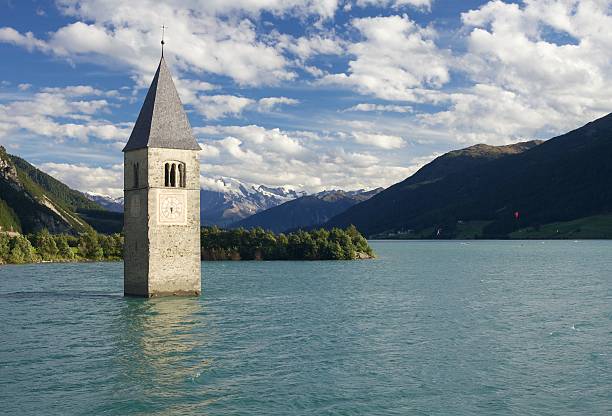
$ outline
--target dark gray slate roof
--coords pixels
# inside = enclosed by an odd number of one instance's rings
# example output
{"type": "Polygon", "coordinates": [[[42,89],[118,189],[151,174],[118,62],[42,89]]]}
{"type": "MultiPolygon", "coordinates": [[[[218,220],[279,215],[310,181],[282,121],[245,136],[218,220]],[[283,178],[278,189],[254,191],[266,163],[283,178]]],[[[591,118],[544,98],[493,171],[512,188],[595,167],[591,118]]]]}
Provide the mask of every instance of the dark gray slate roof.
{"type": "Polygon", "coordinates": [[[165,148],[195,150],[201,150],[195,138],[172,79],[170,72],[162,55],[162,57],[130,137],[123,151],[145,148],[165,148]]]}

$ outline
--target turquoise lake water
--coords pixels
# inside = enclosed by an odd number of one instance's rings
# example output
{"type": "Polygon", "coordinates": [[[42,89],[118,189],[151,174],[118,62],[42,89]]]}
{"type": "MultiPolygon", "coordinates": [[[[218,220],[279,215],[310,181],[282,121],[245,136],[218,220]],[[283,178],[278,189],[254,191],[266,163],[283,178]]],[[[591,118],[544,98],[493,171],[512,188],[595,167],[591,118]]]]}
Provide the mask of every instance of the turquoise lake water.
{"type": "Polygon", "coordinates": [[[612,241],[452,242],[371,242],[379,257],[371,261],[333,262],[203,262],[203,296],[199,298],[142,300],[122,298],[122,263],[53,264],[0,267],[0,414],[16,415],[81,414],[128,415],[612,415],[612,241]]]}

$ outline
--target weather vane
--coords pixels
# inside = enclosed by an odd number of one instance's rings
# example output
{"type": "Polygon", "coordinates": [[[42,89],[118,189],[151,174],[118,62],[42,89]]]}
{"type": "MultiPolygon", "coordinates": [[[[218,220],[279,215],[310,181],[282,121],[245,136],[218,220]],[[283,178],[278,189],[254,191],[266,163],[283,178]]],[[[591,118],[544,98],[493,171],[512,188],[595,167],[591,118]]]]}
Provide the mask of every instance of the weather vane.
{"type": "Polygon", "coordinates": [[[162,50],[162,58],[163,56],[163,52],[165,41],[164,42],[165,29],[167,29],[168,28],[164,25],[161,26],[162,32],[161,46],[162,50]]]}

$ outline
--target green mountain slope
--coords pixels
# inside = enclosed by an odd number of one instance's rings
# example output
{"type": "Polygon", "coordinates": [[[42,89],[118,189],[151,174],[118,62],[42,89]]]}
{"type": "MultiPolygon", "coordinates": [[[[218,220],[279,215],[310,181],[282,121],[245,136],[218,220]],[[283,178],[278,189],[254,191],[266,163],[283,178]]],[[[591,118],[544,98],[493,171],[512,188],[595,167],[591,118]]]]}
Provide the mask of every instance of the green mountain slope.
{"type": "Polygon", "coordinates": [[[575,220],[545,224],[540,226],[522,228],[510,234],[510,238],[521,239],[608,239],[612,238],[612,214],[606,214],[580,218],[575,220]]]}
{"type": "Polygon", "coordinates": [[[519,154],[525,151],[533,148],[544,141],[534,140],[510,145],[498,146],[494,146],[483,144],[478,144],[467,148],[449,152],[435,159],[431,162],[420,169],[413,175],[402,182],[403,186],[413,188],[420,185],[425,185],[442,179],[454,175],[462,174],[467,171],[477,168],[487,163],[501,158],[506,156],[519,154]]]}
{"type": "Polygon", "coordinates": [[[331,218],[358,203],[368,199],[382,190],[382,187],[369,191],[356,191],[348,192],[339,190],[322,192],[317,194],[305,196],[292,200],[253,215],[247,218],[232,224],[231,228],[245,227],[250,228],[260,227],[278,233],[312,226],[325,223],[331,218]]]}
{"type": "Polygon", "coordinates": [[[94,218],[104,215],[105,211],[102,207],[86,198],[84,194],[74,190],[31,165],[26,161],[18,157],[10,155],[0,145],[0,226],[4,231],[11,230],[26,233],[34,232],[45,228],[54,233],[77,233],[90,231],[93,226],[78,213],[83,212],[94,218]]]}
{"type": "Polygon", "coordinates": [[[23,159],[14,155],[10,155],[11,160],[17,169],[18,175],[28,190],[33,194],[39,194],[42,192],[64,208],[73,211],[80,209],[93,209],[102,210],[102,207],[89,199],[83,194],[70,188],[58,180],[38,169],[23,159]]]}
{"type": "Polygon", "coordinates": [[[0,227],[2,227],[2,230],[9,231],[21,231],[20,221],[18,216],[8,204],[4,200],[0,199],[0,227]]]}
{"type": "Polygon", "coordinates": [[[470,163],[459,166],[440,168],[442,158],[449,162],[454,151],[437,159],[406,180],[392,186],[371,199],[355,206],[330,220],[327,227],[354,224],[367,235],[414,234],[431,237],[456,238],[466,224],[480,224],[474,231],[477,237],[505,238],[518,229],[577,219],[612,212],[612,115],[608,115],[573,131],[535,146],[528,145],[520,151],[504,152],[496,157],[490,157],[491,151],[484,151],[485,157],[474,152],[474,147],[461,151],[473,159],[470,163]],[[514,215],[515,211],[519,213],[518,221],[514,215]]]}

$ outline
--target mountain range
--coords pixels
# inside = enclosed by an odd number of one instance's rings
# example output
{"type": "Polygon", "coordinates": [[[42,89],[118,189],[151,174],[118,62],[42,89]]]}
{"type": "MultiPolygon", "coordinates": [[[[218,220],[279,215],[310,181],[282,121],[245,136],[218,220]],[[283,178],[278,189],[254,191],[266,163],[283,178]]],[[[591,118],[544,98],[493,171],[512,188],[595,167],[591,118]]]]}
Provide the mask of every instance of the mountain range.
{"type": "MultiPolygon", "coordinates": [[[[479,145],[446,154],[436,159],[405,180],[390,187],[368,200],[354,206],[336,216],[326,223],[326,227],[343,227],[351,224],[370,237],[393,238],[455,238],[462,237],[490,238],[529,237],[529,232],[538,230],[548,224],[557,224],[588,218],[601,222],[602,217],[612,214],[612,113],[568,133],[543,142],[529,142],[501,147],[479,145]]],[[[578,226],[571,238],[584,236],[578,226]]]]}
{"type": "Polygon", "coordinates": [[[323,224],[336,215],[344,211],[352,206],[368,199],[380,192],[384,188],[378,188],[370,191],[363,190],[353,191],[334,190],[321,192],[311,195],[306,195],[260,212],[229,225],[233,228],[241,227],[248,228],[261,227],[277,233],[289,231],[301,228],[309,228],[315,225],[323,224]]]}
{"type": "MultiPolygon", "coordinates": [[[[63,183],[38,169],[20,157],[8,154],[4,148],[0,146],[0,231],[11,231],[29,233],[45,228],[54,233],[79,233],[94,229],[98,231],[108,233],[121,231],[123,222],[123,197],[116,198],[92,193],[83,193],[72,189],[63,183]]],[[[283,188],[275,188],[262,185],[248,185],[233,179],[218,179],[222,190],[201,189],[201,213],[203,225],[217,225],[224,226],[266,209],[303,196],[305,193],[283,188]]]]}
{"type": "MultiPolygon", "coordinates": [[[[264,185],[257,185],[247,184],[232,178],[218,178],[214,181],[217,186],[213,189],[205,188],[200,190],[200,199],[201,225],[210,226],[214,225],[224,227],[257,213],[306,195],[306,193],[282,187],[268,187],[264,185]]],[[[109,196],[96,194],[87,192],[86,196],[92,201],[110,211],[117,212],[123,212],[123,197],[114,198],[109,196]]]]}
{"type": "MultiPolygon", "coordinates": [[[[350,207],[371,197],[383,189],[350,191],[336,190],[324,191],[311,195],[282,187],[268,187],[264,185],[249,185],[232,178],[218,178],[215,182],[221,185],[216,189],[200,189],[201,209],[201,225],[206,226],[216,226],[234,228],[242,227],[247,228],[260,227],[278,232],[321,224],[350,207]]],[[[116,198],[92,193],[86,193],[87,197],[109,211],[123,212],[123,197],[116,198]]]]}
{"type": "Polygon", "coordinates": [[[223,227],[251,216],[257,213],[306,195],[306,193],[282,187],[269,187],[262,185],[245,184],[235,179],[225,178],[218,178],[214,181],[218,186],[214,189],[202,189],[200,195],[201,225],[215,225],[223,227]]]}
{"type": "Polygon", "coordinates": [[[124,197],[118,197],[114,198],[110,196],[98,194],[90,192],[85,192],[85,196],[92,201],[96,203],[105,209],[112,212],[123,213],[124,209],[124,197]]]}
{"type": "MultiPolygon", "coordinates": [[[[531,141],[503,146],[476,145],[444,154],[423,167],[412,176],[384,190],[346,192],[337,190],[310,195],[290,189],[245,184],[231,179],[217,179],[218,186],[201,191],[203,225],[219,225],[229,227],[261,227],[279,232],[298,228],[354,226],[371,238],[612,238],[612,113],[573,131],[546,141],[531,141]]],[[[10,155],[0,146],[0,230],[29,233],[45,228],[54,233],[62,232],[79,233],[95,229],[101,232],[119,232],[122,227],[122,199],[82,193],[72,189],[17,156],[10,155]]]]}

